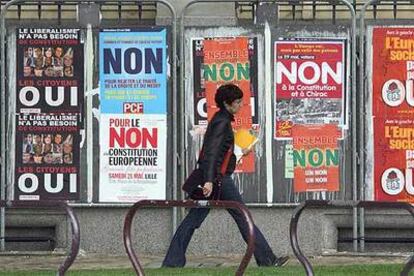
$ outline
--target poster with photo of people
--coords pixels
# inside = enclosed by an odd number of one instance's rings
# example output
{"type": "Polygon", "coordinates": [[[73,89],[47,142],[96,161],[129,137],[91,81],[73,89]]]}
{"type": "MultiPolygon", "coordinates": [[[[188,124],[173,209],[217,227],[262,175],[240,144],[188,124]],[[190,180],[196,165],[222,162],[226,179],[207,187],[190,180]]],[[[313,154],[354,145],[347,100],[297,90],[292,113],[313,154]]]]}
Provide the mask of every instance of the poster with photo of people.
{"type": "Polygon", "coordinates": [[[83,115],[82,111],[84,94],[83,87],[83,44],[81,40],[79,29],[42,28],[17,28],[16,33],[17,38],[16,75],[16,132],[15,173],[15,200],[75,200],[79,198],[80,140],[80,131],[82,127],[83,115]]]}
{"type": "Polygon", "coordinates": [[[74,53],[72,47],[64,46],[56,46],[54,47],[24,47],[23,69],[23,73],[25,77],[64,77],[74,77],[73,57],[74,53]]]}
{"type": "Polygon", "coordinates": [[[66,134],[62,135],[61,133],[51,134],[45,134],[29,133],[23,135],[22,148],[22,164],[73,164],[73,134],[66,134]]]}

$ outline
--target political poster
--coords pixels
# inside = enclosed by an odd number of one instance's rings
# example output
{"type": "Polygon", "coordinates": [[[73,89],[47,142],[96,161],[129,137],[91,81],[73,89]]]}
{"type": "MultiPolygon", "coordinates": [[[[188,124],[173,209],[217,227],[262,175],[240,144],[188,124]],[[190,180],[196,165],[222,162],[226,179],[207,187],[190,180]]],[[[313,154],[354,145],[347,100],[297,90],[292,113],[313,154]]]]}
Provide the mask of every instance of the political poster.
{"type": "Polygon", "coordinates": [[[374,200],[399,201],[414,203],[414,189],[412,172],[414,168],[414,96],[413,92],[414,74],[414,25],[405,27],[374,27],[372,31],[372,73],[370,81],[372,93],[372,118],[370,119],[373,133],[373,166],[374,200]]]}
{"type": "Polygon", "coordinates": [[[74,200],[79,199],[80,139],[80,132],[83,122],[83,92],[84,69],[83,44],[79,29],[61,28],[18,28],[16,32],[17,37],[16,70],[16,118],[15,193],[15,200],[74,200]]]}
{"type": "Polygon", "coordinates": [[[305,192],[326,191],[330,192],[339,191],[339,163],[340,159],[339,152],[338,139],[342,135],[336,124],[316,125],[301,125],[295,124],[292,129],[293,143],[294,185],[294,192],[305,192]]]}
{"type": "Polygon", "coordinates": [[[100,93],[101,104],[100,109],[100,169],[99,202],[134,202],[140,199],[165,199],[166,193],[167,95],[167,52],[166,31],[163,27],[156,30],[142,30],[122,29],[102,30],[99,35],[100,93]]]}
{"type": "Polygon", "coordinates": [[[214,97],[215,92],[212,88],[214,83],[218,86],[224,83],[234,83],[237,85],[243,85],[243,91],[251,96],[244,95],[246,102],[250,107],[251,118],[248,118],[254,129],[258,129],[258,116],[256,112],[258,109],[258,68],[257,37],[234,37],[230,38],[222,37],[206,37],[204,38],[193,38],[192,43],[192,62],[194,101],[193,111],[194,115],[194,123],[196,126],[207,125],[208,121],[208,112],[207,97],[214,97]],[[210,89],[206,91],[206,82],[209,83],[210,89]],[[206,52],[205,48],[207,44],[209,48],[206,52]],[[232,49],[233,46],[238,48],[232,49]]]}
{"type": "MultiPolygon", "coordinates": [[[[194,124],[200,126],[205,126],[208,122],[218,110],[214,98],[217,89],[221,84],[232,83],[238,85],[244,93],[243,98],[243,104],[241,110],[235,116],[233,127],[236,132],[239,129],[254,130],[258,131],[258,118],[256,112],[258,103],[257,90],[257,42],[256,38],[242,37],[232,37],[228,38],[215,38],[193,39],[193,58],[194,110],[194,124]]],[[[236,168],[236,172],[251,173],[255,171],[255,156],[253,154],[242,157],[236,168]]]]}
{"type": "Polygon", "coordinates": [[[274,85],[275,89],[274,116],[274,138],[280,140],[291,140],[293,125],[299,124],[306,125],[335,124],[345,128],[347,124],[346,111],[346,70],[345,39],[298,39],[296,40],[279,40],[274,43],[274,85]]]}

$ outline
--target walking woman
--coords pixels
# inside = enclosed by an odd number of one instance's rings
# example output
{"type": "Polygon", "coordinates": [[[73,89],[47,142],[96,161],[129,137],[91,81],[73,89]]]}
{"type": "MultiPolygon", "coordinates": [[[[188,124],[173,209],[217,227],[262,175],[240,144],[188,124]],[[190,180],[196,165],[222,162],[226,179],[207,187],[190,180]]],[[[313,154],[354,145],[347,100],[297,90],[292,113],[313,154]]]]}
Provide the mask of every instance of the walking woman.
{"type": "MultiPolygon", "coordinates": [[[[231,84],[226,84],[218,87],[215,97],[215,101],[220,110],[213,117],[209,123],[204,139],[203,146],[203,152],[200,157],[198,163],[203,172],[204,176],[203,194],[207,197],[212,193],[213,189],[214,181],[218,175],[226,153],[234,148],[234,136],[231,122],[234,121],[234,115],[241,109],[243,93],[238,86],[231,84]]],[[[179,226],[174,236],[162,265],[164,267],[183,267],[186,262],[185,254],[189,243],[194,232],[202,223],[210,211],[208,208],[192,208],[179,226]]],[[[254,225],[255,237],[256,235],[254,256],[258,266],[282,266],[288,262],[288,256],[277,258],[270,247],[263,235],[258,228],[254,225]]],[[[243,204],[242,198],[231,176],[236,166],[236,157],[232,152],[225,173],[222,177],[222,182],[219,200],[237,201],[243,204]]],[[[228,211],[235,221],[242,235],[243,239],[247,242],[248,236],[248,225],[242,215],[238,210],[228,209],[228,211]]],[[[251,150],[244,150],[242,154],[248,154],[251,150]]]]}

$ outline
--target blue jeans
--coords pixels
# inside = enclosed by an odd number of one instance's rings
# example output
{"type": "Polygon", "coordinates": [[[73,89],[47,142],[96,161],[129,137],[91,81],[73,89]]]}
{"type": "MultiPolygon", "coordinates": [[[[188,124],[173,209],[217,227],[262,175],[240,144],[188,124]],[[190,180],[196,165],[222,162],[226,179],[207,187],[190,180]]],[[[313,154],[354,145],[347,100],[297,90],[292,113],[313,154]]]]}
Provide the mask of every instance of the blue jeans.
{"type": "MultiPolygon", "coordinates": [[[[163,267],[183,267],[186,262],[185,254],[189,243],[195,230],[200,227],[202,223],[208,215],[210,209],[206,208],[192,208],[179,226],[172,240],[165,258],[162,264],[163,267]]],[[[255,237],[256,235],[254,256],[258,266],[269,266],[274,264],[277,259],[263,235],[258,228],[254,225],[255,237]]],[[[236,187],[233,180],[230,176],[224,176],[223,178],[222,189],[220,199],[223,200],[236,201],[242,203],[244,206],[241,196],[236,187]]],[[[236,222],[244,240],[247,242],[248,236],[248,225],[241,213],[235,209],[227,209],[227,210],[236,222]]]]}

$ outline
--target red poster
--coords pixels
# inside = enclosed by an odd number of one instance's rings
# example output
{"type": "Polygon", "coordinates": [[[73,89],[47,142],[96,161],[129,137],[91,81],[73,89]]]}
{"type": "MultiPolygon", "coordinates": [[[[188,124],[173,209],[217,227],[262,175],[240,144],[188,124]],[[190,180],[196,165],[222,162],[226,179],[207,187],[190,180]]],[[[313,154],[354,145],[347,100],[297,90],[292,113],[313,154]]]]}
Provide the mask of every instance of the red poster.
{"type": "Polygon", "coordinates": [[[335,124],[321,125],[316,125],[310,126],[297,124],[292,127],[293,145],[294,177],[294,192],[323,191],[339,191],[339,165],[340,159],[337,141],[341,136],[341,132],[335,124]]]}
{"type": "Polygon", "coordinates": [[[325,41],[320,39],[313,41],[304,40],[286,41],[275,41],[275,66],[274,70],[275,74],[274,78],[275,84],[275,139],[288,139],[292,138],[292,127],[297,124],[309,125],[318,124],[333,124],[346,126],[345,111],[345,78],[346,74],[345,57],[345,40],[330,40],[325,41]]]}
{"type": "Polygon", "coordinates": [[[414,28],[396,27],[377,27],[373,29],[372,46],[372,109],[372,114],[374,153],[373,171],[374,183],[374,200],[401,201],[414,203],[414,191],[412,173],[414,166],[414,99],[413,90],[414,68],[414,28]]]}
{"type": "MultiPolygon", "coordinates": [[[[214,98],[217,88],[221,85],[227,83],[233,83],[239,86],[242,90],[244,94],[243,99],[243,106],[239,112],[235,117],[235,121],[233,125],[234,129],[244,128],[245,129],[252,129],[252,115],[250,101],[251,92],[250,89],[250,78],[249,76],[250,70],[248,46],[248,37],[240,37],[238,38],[224,38],[204,41],[204,67],[205,93],[207,105],[207,110],[208,120],[210,120],[218,109],[215,104],[214,98]]],[[[254,155],[251,154],[242,158],[242,162],[237,166],[237,171],[246,172],[254,172],[255,168],[254,163],[254,155]]]]}

